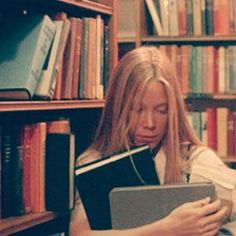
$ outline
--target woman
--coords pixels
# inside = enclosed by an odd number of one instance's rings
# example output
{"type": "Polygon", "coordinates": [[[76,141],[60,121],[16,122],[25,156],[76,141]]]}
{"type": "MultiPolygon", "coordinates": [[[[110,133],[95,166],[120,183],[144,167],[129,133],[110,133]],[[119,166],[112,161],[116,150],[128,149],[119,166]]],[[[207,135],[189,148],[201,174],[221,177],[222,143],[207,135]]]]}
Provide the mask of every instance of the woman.
{"type": "MultiPolygon", "coordinates": [[[[126,54],[121,60],[115,69],[107,90],[106,102],[101,119],[100,124],[97,130],[94,141],[87,151],[78,159],[78,164],[82,164],[99,158],[100,157],[118,150],[122,150],[132,145],[148,144],[155,151],[161,144],[161,149],[156,155],[155,159],[156,167],[160,180],[161,184],[185,182],[191,177],[191,166],[194,161],[187,161],[186,150],[192,149],[191,147],[203,146],[194,133],[188,122],[183,100],[175,72],[168,59],[156,47],[140,47],[126,54]]],[[[174,210],[171,214],[159,221],[137,228],[126,230],[104,230],[98,231],[90,229],[82,203],[78,202],[72,215],[70,230],[71,236],[82,235],[100,235],[104,236],[109,235],[149,236],[154,235],[216,235],[227,212],[227,207],[222,207],[219,199],[211,204],[209,199],[203,199],[198,201],[185,204],[174,210]]],[[[211,158],[215,159],[217,163],[221,165],[221,160],[208,148],[205,156],[210,153],[211,158]]]]}

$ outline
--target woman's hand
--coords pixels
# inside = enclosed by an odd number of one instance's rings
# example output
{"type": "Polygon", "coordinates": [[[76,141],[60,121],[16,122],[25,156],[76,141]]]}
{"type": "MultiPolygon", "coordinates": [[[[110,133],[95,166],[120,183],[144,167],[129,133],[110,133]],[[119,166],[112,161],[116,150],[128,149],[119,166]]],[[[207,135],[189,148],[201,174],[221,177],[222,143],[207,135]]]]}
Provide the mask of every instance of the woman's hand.
{"type": "Polygon", "coordinates": [[[211,236],[216,235],[218,231],[221,226],[227,211],[227,208],[221,206],[221,201],[217,200],[211,203],[210,202],[210,198],[206,198],[195,202],[186,203],[172,211],[167,217],[163,219],[169,226],[169,230],[168,235],[173,235],[186,236],[196,236],[200,235],[207,236],[211,236]]]}

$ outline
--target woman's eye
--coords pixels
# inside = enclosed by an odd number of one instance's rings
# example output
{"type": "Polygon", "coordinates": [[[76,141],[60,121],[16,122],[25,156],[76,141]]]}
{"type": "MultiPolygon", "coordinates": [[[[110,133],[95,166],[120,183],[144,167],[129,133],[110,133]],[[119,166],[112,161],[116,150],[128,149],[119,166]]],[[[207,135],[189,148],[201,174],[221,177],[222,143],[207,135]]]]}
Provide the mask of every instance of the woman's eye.
{"type": "Polygon", "coordinates": [[[166,108],[156,108],[155,110],[157,113],[166,114],[168,113],[168,109],[166,108]]]}

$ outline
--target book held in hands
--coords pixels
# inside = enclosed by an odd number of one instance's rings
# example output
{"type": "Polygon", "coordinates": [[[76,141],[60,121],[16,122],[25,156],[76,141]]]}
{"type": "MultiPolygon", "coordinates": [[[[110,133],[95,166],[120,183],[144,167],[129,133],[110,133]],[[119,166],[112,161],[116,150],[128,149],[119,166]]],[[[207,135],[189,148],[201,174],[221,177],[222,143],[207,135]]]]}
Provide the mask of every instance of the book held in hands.
{"type": "Polygon", "coordinates": [[[87,215],[90,226],[93,229],[111,229],[111,222],[109,200],[109,194],[112,189],[118,187],[148,185],[159,185],[159,180],[157,175],[153,158],[153,154],[148,145],[139,147],[136,147],[129,150],[117,153],[96,161],[77,167],[75,171],[76,184],[79,194],[87,215]]]}
{"type": "Polygon", "coordinates": [[[132,228],[145,225],[146,224],[152,223],[165,217],[171,213],[174,209],[185,203],[194,201],[209,197],[213,200],[215,199],[215,187],[212,183],[208,182],[203,182],[199,183],[173,184],[162,185],[156,186],[158,185],[143,186],[114,188],[110,193],[109,197],[110,203],[111,213],[112,229],[125,229],[132,228]]]}

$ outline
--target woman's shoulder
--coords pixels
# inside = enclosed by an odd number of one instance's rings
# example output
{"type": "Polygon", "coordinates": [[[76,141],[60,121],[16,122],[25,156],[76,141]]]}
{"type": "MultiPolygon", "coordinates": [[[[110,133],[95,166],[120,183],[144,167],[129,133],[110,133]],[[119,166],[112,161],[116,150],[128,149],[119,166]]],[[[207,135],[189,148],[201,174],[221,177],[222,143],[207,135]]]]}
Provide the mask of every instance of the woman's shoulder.
{"type": "Polygon", "coordinates": [[[181,152],[184,160],[192,162],[195,161],[199,160],[198,161],[202,160],[205,162],[218,162],[222,163],[222,161],[218,155],[217,156],[216,152],[207,146],[205,145],[204,145],[184,144],[182,145],[181,146],[181,152]]]}
{"type": "Polygon", "coordinates": [[[201,145],[187,144],[189,145],[182,145],[181,147],[181,151],[183,163],[183,171],[187,173],[191,173],[193,167],[199,164],[204,166],[208,165],[210,166],[214,166],[223,167],[224,165],[223,161],[222,160],[216,153],[216,152],[207,146],[203,145],[199,144],[201,145]]]}

